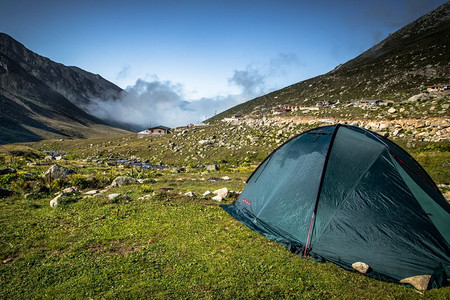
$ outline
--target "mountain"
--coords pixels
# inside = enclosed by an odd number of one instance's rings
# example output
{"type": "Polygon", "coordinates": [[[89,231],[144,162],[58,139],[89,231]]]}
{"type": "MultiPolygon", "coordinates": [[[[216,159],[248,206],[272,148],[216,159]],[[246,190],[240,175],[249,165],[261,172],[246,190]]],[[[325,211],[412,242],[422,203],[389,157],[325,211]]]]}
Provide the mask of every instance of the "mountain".
{"type": "Polygon", "coordinates": [[[337,101],[344,102],[365,99],[380,99],[398,102],[424,91],[428,85],[443,84],[450,84],[450,23],[450,1],[441,6],[392,34],[382,41],[357,57],[337,67],[328,73],[295,84],[249,101],[234,107],[216,116],[210,120],[218,120],[236,114],[245,115],[250,113],[258,106],[270,108],[280,105],[293,105],[310,106],[322,101],[337,101]]]}
{"type": "Polygon", "coordinates": [[[77,137],[89,137],[127,132],[121,129],[112,127],[104,121],[97,118],[87,113],[80,108],[90,103],[91,99],[102,98],[113,99],[118,97],[122,90],[118,87],[97,75],[85,71],[76,67],[69,67],[56,63],[29,50],[23,45],[4,33],[0,33],[0,144],[24,141],[34,141],[46,138],[77,137]]]}

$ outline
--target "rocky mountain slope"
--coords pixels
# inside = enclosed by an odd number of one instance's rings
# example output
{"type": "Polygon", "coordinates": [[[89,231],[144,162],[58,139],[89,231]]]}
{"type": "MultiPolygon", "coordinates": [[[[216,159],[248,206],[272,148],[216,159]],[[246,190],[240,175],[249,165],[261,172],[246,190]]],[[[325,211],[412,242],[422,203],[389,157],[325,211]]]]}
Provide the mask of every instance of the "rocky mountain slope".
{"type": "Polygon", "coordinates": [[[332,102],[349,103],[357,100],[366,99],[392,101],[394,104],[408,99],[425,91],[427,86],[442,84],[450,85],[450,53],[449,49],[450,31],[450,1],[394,33],[378,44],[355,58],[327,73],[298,83],[257,98],[232,108],[216,116],[213,120],[219,120],[236,114],[243,115],[250,115],[256,108],[271,109],[278,106],[290,105],[305,106],[314,106],[321,102],[332,102]]]}
{"type": "Polygon", "coordinates": [[[33,141],[45,138],[80,137],[88,137],[111,134],[124,133],[125,131],[110,126],[104,121],[92,116],[79,108],[89,103],[90,99],[107,97],[111,99],[119,95],[121,89],[97,75],[92,74],[75,67],[67,67],[40,56],[27,49],[21,44],[5,34],[0,33],[0,101],[1,105],[0,116],[0,144],[23,141],[33,141]]]}
{"type": "Polygon", "coordinates": [[[104,79],[100,75],[90,73],[77,67],[69,66],[54,62],[29,50],[25,46],[6,34],[0,32],[0,53],[1,53],[20,65],[23,69],[66,98],[77,106],[82,106],[90,103],[91,99],[99,98],[104,99],[111,99],[117,97],[123,89],[104,79]]]}

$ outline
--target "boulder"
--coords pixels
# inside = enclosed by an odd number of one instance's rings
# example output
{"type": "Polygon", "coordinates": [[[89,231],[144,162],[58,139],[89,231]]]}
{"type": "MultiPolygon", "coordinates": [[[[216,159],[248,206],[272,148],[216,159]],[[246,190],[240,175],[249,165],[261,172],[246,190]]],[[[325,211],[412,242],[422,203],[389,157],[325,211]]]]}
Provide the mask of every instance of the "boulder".
{"type": "Polygon", "coordinates": [[[200,146],[211,145],[213,142],[209,140],[200,140],[198,143],[200,146]]]}
{"type": "Polygon", "coordinates": [[[226,198],[228,194],[228,189],[226,187],[213,191],[214,194],[221,197],[222,198],[226,198]]]}
{"type": "Polygon", "coordinates": [[[83,194],[88,195],[94,195],[100,192],[97,190],[91,190],[86,192],[83,194]]]}
{"type": "Polygon", "coordinates": [[[210,165],[206,165],[206,170],[211,171],[217,171],[219,169],[217,165],[216,164],[212,164],[210,165]]]}
{"type": "Polygon", "coordinates": [[[42,178],[53,178],[51,179],[62,178],[67,177],[67,176],[72,174],[75,173],[74,171],[68,168],[61,166],[57,164],[53,164],[42,176],[42,178]]]}
{"type": "Polygon", "coordinates": [[[396,109],[392,107],[388,109],[388,113],[392,114],[397,112],[397,109],[396,109]]]}
{"type": "Polygon", "coordinates": [[[429,282],[432,276],[430,275],[416,275],[418,276],[414,276],[402,279],[401,281],[400,279],[400,283],[406,284],[410,284],[416,288],[418,290],[427,290],[429,282]]]}
{"type": "Polygon", "coordinates": [[[115,199],[120,196],[122,195],[119,193],[112,193],[114,194],[110,194],[109,193],[108,198],[110,201],[115,199]]]}
{"type": "Polygon", "coordinates": [[[124,176],[120,176],[115,178],[111,185],[113,187],[119,187],[124,185],[135,184],[139,182],[135,179],[131,177],[124,176]]]}
{"type": "Polygon", "coordinates": [[[369,265],[363,262],[356,262],[352,264],[352,268],[359,272],[363,274],[365,274],[369,271],[370,267],[369,265]]]}
{"type": "Polygon", "coordinates": [[[220,202],[222,201],[222,197],[217,195],[213,197],[210,199],[220,202]]]}
{"type": "Polygon", "coordinates": [[[61,193],[60,193],[50,201],[50,207],[54,207],[58,206],[58,202],[59,198],[63,196],[64,195],[66,194],[63,192],[61,193]]]}
{"type": "Polygon", "coordinates": [[[70,187],[63,189],[63,192],[67,194],[73,193],[76,192],[75,188],[71,187],[70,187]]]}

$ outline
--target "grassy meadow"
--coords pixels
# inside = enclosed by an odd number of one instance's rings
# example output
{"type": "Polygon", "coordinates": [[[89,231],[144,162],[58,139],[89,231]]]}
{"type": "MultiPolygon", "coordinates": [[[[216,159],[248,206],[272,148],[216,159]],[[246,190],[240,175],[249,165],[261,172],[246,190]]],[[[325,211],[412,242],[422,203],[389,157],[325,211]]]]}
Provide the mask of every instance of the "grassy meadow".
{"type": "MultiPolygon", "coordinates": [[[[194,151],[200,157],[196,163],[186,162],[171,145],[167,150],[164,145],[175,143],[181,145],[174,136],[149,139],[138,139],[132,136],[83,140],[57,140],[34,143],[5,145],[0,148],[0,168],[14,168],[16,173],[0,175],[0,187],[13,191],[12,195],[0,199],[0,299],[138,299],[142,298],[161,299],[197,298],[216,299],[274,299],[281,298],[306,299],[450,299],[450,287],[420,292],[400,284],[388,283],[372,279],[355,272],[347,271],[331,263],[319,263],[301,258],[279,245],[250,230],[227,214],[219,205],[233,202],[232,192],[222,203],[201,195],[206,191],[226,187],[231,191],[240,191],[244,186],[243,182],[274,145],[269,144],[254,151],[244,142],[239,150],[213,146],[203,152],[196,148],[199,140],[206,138],[192,135],[193,145],[183,145],[185,156],[194,151]],[[163,170],[143,169],[131,165],[110,163],[112,158],[130,158],[130,156],[170,166],[163,170]],[[55,162],[77,172],[64,179],[42,179],[42,174],[55,162]],[[143,182],[119,187],[107,188],[116,177],[121,175],[132,177],[143,182]],[[48,160],[42,150],[60,151],[67,155],[60,161],[48,160]],[[49,203],[62,189],[74,186],[74,190],[61,197],[57,207],[50,207],[49,203]],[[217,163],[219,171],[206,171],[205,164],[217,163]],[[119,197],[112,199],[107,197],[113,193],[121,193],[119,197]],[[83,194],[91,190],[100,190],[94,195],[83,194]],[[186,192],[193,192],[195,197],[187,196],[186,192]]],[[[449,160],[449,144],[418,144],[410,151],[438,184],[450,179],[448,167],[443,167],[449,160]]],[[[204,129],[205,137],[214,134],[204,129]]]]}

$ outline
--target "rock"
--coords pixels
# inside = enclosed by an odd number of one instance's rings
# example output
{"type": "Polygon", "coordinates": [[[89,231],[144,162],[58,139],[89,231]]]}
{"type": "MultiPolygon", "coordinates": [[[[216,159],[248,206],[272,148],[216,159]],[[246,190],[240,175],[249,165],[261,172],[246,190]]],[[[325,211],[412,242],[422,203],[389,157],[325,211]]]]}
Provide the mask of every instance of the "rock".
{"type": "Polygon", "coordinates": [[[115,178],[111,185],[113,187],[119,187],[124,185],[135,184],[139,182],[135,179],[130,177],[124,176],[120,176],[115,178]]]}
{"type": "Polygon", "coordinates": [[[220,202],[222,201],[222,197],[221,197],[217,195],[213,197],[210,199],[220,202]]]}
{"type": "Polygon", "coordinates": [[[222,177],[221,178],[221,179],[226,181],[231,179],[230,178],[229,176],[224,176],[222,177]]]}
{"type": "Polygon", "coordinates": [[[219,181],[223,180],[222,179],[218,177],[210,177],[206,180],[214,182],[219,181]]]}
{"type": "Polygon", "coordinates": [[[67,176],[72,174],[75,173],[74,171],[68,168],[61,166],[57,164],[53,164],[42,176],[42,178],[53,178],[51,179],[62,178],[67,177],[67,176]]]}
{"type": "Polygon", "coordinates": [[[369,265],[363,262],[356,262],[352,264],[352,268],[359,272],[363,274],[365,274],[369,271],[370,267],[369,265]]]}
{"type": "Polygon", "coordinates": [[[29,199],[34,197],[37,195],[34,193],[28,193],[24,195],[24,199],[29,199]]]}
{"type": "Polygon", "coordinates": [[[4,260],[3,259],[2,264],[7,264],[12,262],[15,260],[12,258],[8,258],[4,260]]]}
{"type": "Polygon", "coordinates": [[[143,200],[148,199],[152,197],[152,195],[148,194],[143,196],[142,196],[137,199],[139,200],[143,200]]]}
{"type": "Polygon", "coordinates": [[[100,192],[97,190],[90,190],[90,191],[83,193],[86,195],[94,195],[100,192]]]}
{"type": "Polygon", "coordinates": [[[75,188],[71,187],[70,187],[63,189],[63,193],[69,194],[72,193],[76,192],[75,188]]]}
{"type": "Polygon", "coordinates": [[[197,143],[202,146],[207,145],[209,145],[213,143],[212,141],[208,140],[201,140],[197,143]]]}
{"type": "Polygon", "coordinates": [[[429,282],[432,276],[430,275],[416,275],[418,276],[414,276],[402,279],[401,281],[400,279],[400,283],[406,284],[410,284],[414,286],[417,290],[427,290],[429,282]]]}
{"type": "Polygon", "coordinates": [[[397,109],[396,109],[392,107],[388,109],[388,113],[392,114],[397,112],[397,109]]]}
{"type": "Polygon", "coordinates": [[[61,196],[65,195],[65,193],[61,192],[63,193],[58,194],[56,197],[51,200],[49,204],[50,204],[50,207],[54,207],[58,206],[58,201],[61,196]]]}
{"type": "Polygon", "coordinates": [[[1,188],[0,189],[0,198],[5,198],[10,196],[13,195],[13,191],[7,189],[1,188]]]}
{"type": "Polygon", "coordinates": [[[214,191],[213,192],[213,193],[222,198],[226,198],[228,194],[228,189],[225,187],[214,191]]]}
{"type": "Polygon", "coordinates": [[[115,193],[108,195],[108,198],[110,201],[115,199],[120,196],[121,196],[121,193],[115,193]]]}
{"type": "Polygon", "coordinates": [[[212,193],[208,190],[206,191],[201,195],[205,197],[207,196],[212,193]]]}
{"type": "Polygon", "coordinates": [[[16,169],[12,168],[3,168],[5,169],[0,169],[0,175],[13,174],[17,173],[16,169]]]}
{"type": "Polygon", "coordinates": [[[394,132],[392,133],[392,137],[393,135],[394,137],[398,135],[402,132],[402,129],[398,129],[394,130],[394,132]]]}
{"type": "Polygon", "coordinates": [[[219,169],[217,165],[216,164],[212,164],[210,165],[206,165],[206,170],[211,171],[217,171],[219,169]]]}
{"type": "Polygon", "coordinates": [[[185,196],[192,197],[196,197],[196,194],[191,191],[187,192],[183,195],[185,196]]]}

